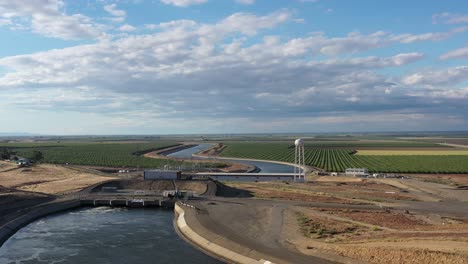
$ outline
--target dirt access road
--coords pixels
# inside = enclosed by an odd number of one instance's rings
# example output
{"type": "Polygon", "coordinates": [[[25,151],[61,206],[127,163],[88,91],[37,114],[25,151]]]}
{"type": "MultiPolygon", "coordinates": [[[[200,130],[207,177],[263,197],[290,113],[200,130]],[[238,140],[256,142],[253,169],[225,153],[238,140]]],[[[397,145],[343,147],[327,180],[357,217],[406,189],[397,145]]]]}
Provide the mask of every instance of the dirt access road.
{"type": "MultiPolygon", "coordinates": [[[[270,261],[274,263],[314,263],[321,264],[338,263],[332,260],[328,260],[315,256],[305,255],[282,243],[283,217],[283,213],[287,205],[283,204],[277,204],[273,205],[268,202],[263,203],[259,200],[255,202],[239,199],[214,198],[209,201],[196,201],[191,203],[196,206],[199,210],[186,215],[186,219],[191,219],[196,218],[196,223],[192,228],[209,240],[220,245],[255,259],[262,259],[270,261]]],[[[187,221],[190,226],[194,221],[187,221]]]]}
{"type": "Polygon", "coordinates": [[[250,198],[221,198],[217,197],[209,200],[192,202],[199,209],[199,213],[193,215],[208,233],[207,238],[223,246],[257,258],[269,260],[275,263],[468,263],[468,223],[447,224],[446,229],[440,229],[452,216],[450,212],[434,212],[426,219],[435,218],[433,225],[419,219],[418,208],[408,216],[397,213],[391,213],[372,205],[346,205],[335,203],[321,203],[265,200],[250,198]],[[337,226],[353,226],[352,232],[318,238],[305,236],[297,219],[297,213],[307,214],[314,221],[326,227],[335,221],[337,226]],[[387,221],[392,225],[388,227],[382,226],[381,221],[387,221]],[[316,208],[329,208],[328,212],[321,212],[316,208]],[[402,262],[401,256],[409,258],[402,262]],[[358,217],[364,213],[364,219],[358,217]],[[422,226],[422,230],[414,231],[422,226]]]}
{"type": "Polygon", "coordinates": [[[217,194],[225,197],[211,197],[204,201],[190,202],[199,208],[199,212],[191,215],[200,223],[199,228],[218,243],[228,248],[277,263],[374,263],[378,264],[423,263],[468,263],[468,208],[467,204],[468,190],[451,185],[413,180],[366,180],[350,178],[328,177],[330,181],[323,178],[308,184],[296,184],[280,182],[255,183],[231,182],[217,194]]]}

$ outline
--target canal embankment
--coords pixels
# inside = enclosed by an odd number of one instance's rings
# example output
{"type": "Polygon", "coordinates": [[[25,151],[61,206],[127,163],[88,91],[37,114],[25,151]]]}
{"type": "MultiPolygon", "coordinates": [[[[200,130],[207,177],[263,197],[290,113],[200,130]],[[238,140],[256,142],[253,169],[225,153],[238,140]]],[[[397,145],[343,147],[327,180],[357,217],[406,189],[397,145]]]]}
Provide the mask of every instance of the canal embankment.
{"type": "Polygon", "coordinates": [[[226,161],[235,162],[237,161],[242,162],[242,161],[253,162],[270,163],[275,164],[289,166],[292,168],[296,167],[304,171],[306,175],[312,171],[311,167],[305,166],[301,166],[296,164],[285,162],[268,160],[254,159],[236,158],[230,157],[210,156],[205,155],[196,153],[192,155],[195,157],[207,159],[226,160],[226,161]]]}
{"type": "Polygon", "coordinates": [[[57,196],[54,200],[27,206],[18,210],[13,211],[0,217],[0,246],[21,228],[38,219],[49,215],[83,206],[100,206],[123,207],[152,207],[173,208],[176,200],[162,195],[165,190],[181,189],[179,190],[190,190],[197,196],[214,196],[216,193],[216,184],[211,181],[171,181],[167,180],[155,181],[129,180],[116,180],[112,179],[105,182],[92,185],[76,193],[63,196],[57,196]]]}
{"type": "Polygon", "coordinates": [[[184,145],[180,145],[169,148],[163,149],[156,152],[158,154],[163,156],[167,156],[174,153],[187,149],[197,146],[196,144],[182,144],[184,145]]]}
{"type": "Polygon", "coordinates": [[[20,229],[30,223],[38,219],[48,215],[80,207],[81,203],[79,199],[64,199],[62,200],[57,200],[29,208],[26,208],[14,214],[10,215],[9,219],[3,223],[1,223],[0,230],[0,247],[14,234],[20,229]]]}
{"type": "Polygon", "coordinates": [[[0,263],[66,263],[70,264],[97,263],[125,264],[132,263],[180,263],[203,264],[221,264],[221,262],[193,247],[177,235],[172,226],[174,215],[172,210],[152,209],[129,209],[117,207],[84,207],[62,212],[39,219],[22,228],[0,247],[0,263]]]}
{"type": "MultiPolygon", "coordinates": [[[[223,157],[219,156],[225,146],[220,147],[219,144],[213,144],[213,145],[192,154],[193,157],[203,159],[214,159],[223,161],[236,162],[242,163],[243,162],[247,162],[246,164],[256,166],[257,170],[251,172],[259,172],[264,170],[258,169],[262,167],[260,164],[273,164],[286,166],[291,168],[292,172],[296,167],[303,171],[306,175],[316,169],[309,166],[302,166],[297,164],[286,162],[270,160],[254,159],[241,158],[231,157],[223,157]]],[[[284,168],[278,167],[274,167],[270,169],[269,167],[267,172],[269,172],[284,172],[284,168]],[[272,171],[279,169],[281,171],[272,171]]]]}
{"type": "Polygon", "coordinates": [[[262,258],[262,255],[254,250],[228,240],[226,238],[216,234],[205,228],[199,221],[197,217],[197,208],[191,205],[182,203],[176,203],[174,210],[175,212],[175,226],[179,234],[189,242],[206,253],[215,257],[228,263],[245,264],[265,264],[269,263],[273,264],[274,262],[262,258]]]}

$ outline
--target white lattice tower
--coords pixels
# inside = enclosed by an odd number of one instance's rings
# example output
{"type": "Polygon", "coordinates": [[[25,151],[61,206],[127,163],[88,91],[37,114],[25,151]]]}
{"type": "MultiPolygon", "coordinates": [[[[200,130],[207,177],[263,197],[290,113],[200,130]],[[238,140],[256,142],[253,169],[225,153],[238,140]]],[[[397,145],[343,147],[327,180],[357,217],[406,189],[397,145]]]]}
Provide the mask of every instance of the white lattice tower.
{"type": "Polygon", "coordinates": [[[295,156],[294,177],[294,181],[305,181],[305,169],[304,171],[305,165],[305,164],[304,141],[302,139],[298,139],[296,140],[295,141],[295,156]]]}

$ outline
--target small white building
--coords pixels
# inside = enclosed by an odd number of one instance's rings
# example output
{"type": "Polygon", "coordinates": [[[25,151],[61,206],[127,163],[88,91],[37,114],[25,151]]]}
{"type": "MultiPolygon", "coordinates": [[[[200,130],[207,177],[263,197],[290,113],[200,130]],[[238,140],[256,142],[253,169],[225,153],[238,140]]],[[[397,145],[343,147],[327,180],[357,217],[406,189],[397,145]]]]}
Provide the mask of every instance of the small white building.
{"type": "Polygon", "coordinates": [[[144,180],[176,180],[181,179],[181,171],[169,170],[145,170],[144,173],[144,180]]]}
{"type": "Polygon", "coordinates": [[[366,177],[370,174],[369,173],[367,168],[347,168],[345,171],[345,175],[347,176],[362,177],[366,177]]]}

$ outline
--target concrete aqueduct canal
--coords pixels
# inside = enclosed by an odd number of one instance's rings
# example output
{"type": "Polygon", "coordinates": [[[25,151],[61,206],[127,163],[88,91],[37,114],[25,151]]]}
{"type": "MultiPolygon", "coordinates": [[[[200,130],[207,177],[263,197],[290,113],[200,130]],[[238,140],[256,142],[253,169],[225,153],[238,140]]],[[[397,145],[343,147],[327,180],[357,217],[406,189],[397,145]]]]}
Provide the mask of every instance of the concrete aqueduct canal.
{"type": "Polygon", "coordinates": [[[48,216],[33,222],[21,229],[6,242],[0,249],[0,263],[4,264],[23,263],[99,263],[103,264],[126,263],[192,263],[196,264],[213,263],[222,263],[194,248],[178,236],[172,226],[174,215],[171,210],[159,209],[136,209],[101,207],[83,208],[48,216]]]}
{"type": "MultiPolygon", "coordinates": [[[[158,263],[222,263],[196,249],[178,236],[173,227],[174,212],[167,209],[137,209],[102,207],[86,207],[61,212],[43,217],[26,225],[9,238],[0,249],[0,263],[99,263],[153,263],[156,259],[158,263]]],[[[263,162],[238,160],[234,159],[230,161],[253,165],[259,168],[261,172],[292,172],[292,166],[263,162]]],[[[184,158],[211,146],[210,144],[202,144],[192,148],[186,149],[172,154],[173,157],[184,158]]],[[[50,211],[38,213],[39,216],[63,210],[56,208],[50,211]]],[[[79,207],[79,200],[76,205],[62,207],[65,208],[74,208],[79,207]]]]}

